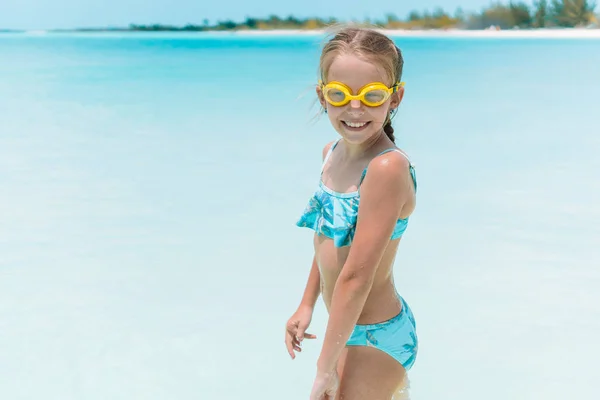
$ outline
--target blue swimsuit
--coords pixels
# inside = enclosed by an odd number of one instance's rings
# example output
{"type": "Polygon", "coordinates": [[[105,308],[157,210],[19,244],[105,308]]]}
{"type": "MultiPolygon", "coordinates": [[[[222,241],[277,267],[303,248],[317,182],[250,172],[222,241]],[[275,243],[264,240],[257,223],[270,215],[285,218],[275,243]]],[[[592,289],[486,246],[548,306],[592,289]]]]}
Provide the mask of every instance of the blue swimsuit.
{"type": "MultiPolygon", "coordinates": [[[[321,178],[319,182],[319,187],[313,195],[296,225],[314,230],[319,235],[324,235],[332,240],[336,247],[350,246],[355,232],[360,196],[359,190],[347,193],[336,192],[325,186],[321,178]]],[[[377,348],[394,358],[408,371],[413,365],[417,354],[418,344],[415,319],[410,308],[403,298],[396,292],[398,298],[402,305],[400,313],[389,320],[380,323],[365,325],[356,325],[346,345],[351,346],[368,346],[377,348]]],[[[397,220],[391,239],[400,238],[405,231],[408,223],[408,218],[397,220]]],[[[414,167],[406,155],[397,148],[391,148],[385,150],[376,156],[382,155],[390,151],[397,151],[409,160],[409,169],[412,177],[415,191],[417,187],[414,167]]],[[[339,141],[338,139],[330,148],[323,162],[321,170],[321,175],[330,156],[339,141]]],[[[368,167],[363,170],[359,183],[359,188],[367,172],[368,167]]]]}
{"type": "MultiPolygon", "coordinates": [[[[353,192],[343,193],[330,190],[320,178],[318,189],[310,199],[308,204],[296,225],[302,227],[307,227],[314,230],[318,234],[332,238],[336,247],[347,246],[351,244],[355,232],[360,196],[359,190],[353,192]]],[[[408,218],[398,220],[390,239],[400,238],[408,226],[408,218]]],[[[323,162],[321,170],[321,176],[329,157],[339,141],[338,139],[330,148],[323,162]]],[[[414,168],[409,159],[409,167],[415,189],[417,188],[414,168]]],[[[406,155],[397,148],[392,148],[384,150],[376,156],[392,151],[397,151],[408,159],[406,155]]],[[[359,183],[359,188],[367,172],[367,166],[363,171],[359,183]]]]}

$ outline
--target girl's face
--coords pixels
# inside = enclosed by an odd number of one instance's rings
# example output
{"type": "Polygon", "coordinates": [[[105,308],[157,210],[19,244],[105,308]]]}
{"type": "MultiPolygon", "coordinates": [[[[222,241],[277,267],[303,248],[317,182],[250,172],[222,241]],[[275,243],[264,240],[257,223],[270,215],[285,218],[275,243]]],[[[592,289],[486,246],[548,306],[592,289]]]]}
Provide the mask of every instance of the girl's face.
{"type": "MultiPolygon", "coordinates": [[[[338,133],[347,141],[354,144],[361,144],[367,142],[382,133],[383,125],[392,110],[400,104],[405,90],[401,87],[380,105],[374,107],[365,105],[360,100],[354,99],[342,106],[334,106],[326,101],[321,87],[317,87],[317,94],[322,105],[326,110],[331,123],[338,133]]],[[[359,94],[359,90],[366,85],[376,82],[384,83],[388,88],[397,82],[392,82],[383,69],[352,54],[342,54],[334,59],[324,83],[337,82],[344,84],[350,89],[350,94],[355,95],[359,94]]],[[[371,98],[367,94],[367,100],[375,99],[376,95],[371,98]]]]}

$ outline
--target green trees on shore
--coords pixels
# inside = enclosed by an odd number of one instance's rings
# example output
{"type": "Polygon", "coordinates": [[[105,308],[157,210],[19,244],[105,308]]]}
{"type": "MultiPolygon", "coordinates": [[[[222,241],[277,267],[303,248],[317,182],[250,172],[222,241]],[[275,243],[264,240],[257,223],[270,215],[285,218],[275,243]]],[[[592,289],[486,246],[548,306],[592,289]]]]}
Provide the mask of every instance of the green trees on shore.
{"type": "MultiPolygon", "coordinates": [[[[493,27],[500,29],[509,29],[518,28],[523,29],[553,27],[585,27],[600,24],[600,17],[594,14],[596,3],[592,0],[535,0],[532,7],[522,1],[511,0],[508,4],[499,2],[495,2],[484,8],[480,12],[468,13],[459,8],[451,14],[440,8],[433,11],[426,10],[422,12],[412,11],[404,20],[392,13],[381,20],[352,21],[371,24],[384,28],[397,29],[482,29],[493,27]]],[[[206,19],[199,25],[190,24],[180,27],[156,24],[152,25],[130,25],[129,30],[142,31],[211,31],[289,29],[302,29],[306,30],[319,29],[338,22],[335,18],[312,18],[302,19],[291,16],[283,18],[273,15],[266,18],[253,18],[249,17],[244,21],[237,22],[229,20],[222,21],[212,24],[206,19]]]]}

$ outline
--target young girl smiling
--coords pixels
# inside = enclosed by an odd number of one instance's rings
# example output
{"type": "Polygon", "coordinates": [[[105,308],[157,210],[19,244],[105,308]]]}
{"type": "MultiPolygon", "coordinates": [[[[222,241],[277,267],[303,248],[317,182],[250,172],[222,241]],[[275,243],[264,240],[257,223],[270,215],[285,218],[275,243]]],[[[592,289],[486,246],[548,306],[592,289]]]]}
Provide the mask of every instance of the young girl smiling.
{"type": "Polygon", "coordinates": [[[415,319],[407,303],[396,290],[393,279],[393,265],[398,247],[416,203],[416,177],[414,168],[406,154],[396,147],[391,120],[403,98],[404,86],[401,81],[403,60],[401,52],[391,39],[374,30],[359,28],[341,29],[324,47],[320,59],[320,80],[316,88],[320,104],[340,138],[323,148],[323,164],[318,186],[296,225],[314,230],[314,258],[306,287],[299,307],[286,325],[286,345],[291,357],[298,351],[304,338],[315,339],[314,335],[306,333],[318,295],[322,295],[329,317],[310,400],[390,400],[401,387],[407,372],[414,364],[418,346],[415,319]]]}

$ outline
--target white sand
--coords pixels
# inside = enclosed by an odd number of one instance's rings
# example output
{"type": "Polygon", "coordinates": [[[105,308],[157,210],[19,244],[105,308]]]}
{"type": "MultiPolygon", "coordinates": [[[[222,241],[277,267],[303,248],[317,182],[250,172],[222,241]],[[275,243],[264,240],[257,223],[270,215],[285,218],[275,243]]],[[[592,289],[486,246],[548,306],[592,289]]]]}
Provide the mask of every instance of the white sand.
{"type": "MultiPolygon", "coordinates": [[[[566,28],[564,29],[544,29],[522,30],[516,29],[495,31],[497,30],[462,30],[458,29],[446,30],[396,30],[380,29],[380,31],[391,36],[432,37],[470,37],[475,38],[479,37],[486,38],[492,37],[503,38],[600,38],[600,29],[588,29],[566,28]]],[[[256,30],[252,31],[245,31],[227,32],[236,35],[256,35],[275,36],[298,35],[322,35],[327,32],[324,30],[256,30]]]]}
{"type": "MultiPolygon", "coordinates": [[[[438,30],[434,29],[428,30],[378,29],[383,33],[396,37],[455,37],[478,38],[583,38],[600,39],[600,28],[557,28],[553,29],[528,29],[490,30],[466,30],[458,29],[438,30]]],[[[179,31],[143,32],[139,31],[75,32],[57,32],[41,30],[31,30],[18,33],[29,35],[61,34],[110,35],[136,34],[147,35],[179,35],[184,36],[202,34],[218,35],[261,36],[316,36],[325,35],[328,31],[324,29],[312,30],[290,30],[251,30],[229,31],[215,31],[199,32],[179,31]]]]}

